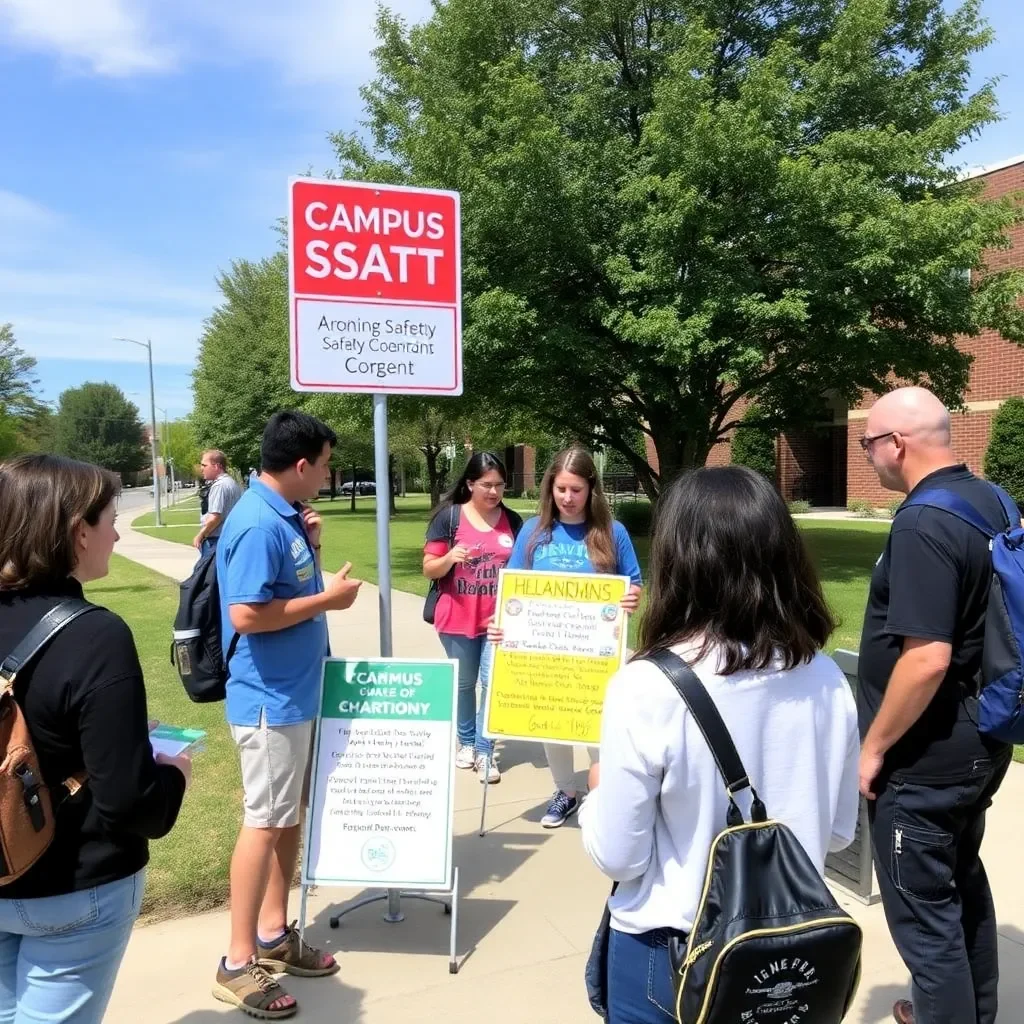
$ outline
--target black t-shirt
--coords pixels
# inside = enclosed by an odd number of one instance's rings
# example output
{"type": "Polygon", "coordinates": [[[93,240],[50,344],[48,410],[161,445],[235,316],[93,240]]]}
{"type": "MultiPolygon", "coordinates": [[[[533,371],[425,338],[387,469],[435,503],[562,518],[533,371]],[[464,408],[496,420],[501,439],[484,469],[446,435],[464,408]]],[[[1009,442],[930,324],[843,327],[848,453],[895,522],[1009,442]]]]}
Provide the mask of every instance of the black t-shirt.
{"type": "MultiPolygon", "coordinates": [[[[141,667],[131,631],[119,617],[104,608],[87,614],[69,624],[16,679],[15,691],[40,761],[41,774],[58,801],[54,841],[41,858],[22,878],[0,888],[0,899],[20,899],[60,895],[129,877],[148,863],[148,840],[163,837],[174,825],[184,794],[184,775],[172,765],[156,765],[149,741],[146,697],[141,667]],[[67,798],[61,781],[84,770],[88,779],[76,796],[67,798]]],[[[58,593],[0,593],[0,656],[6,657],[48,610],[67,597],[82,597],[81,586],[71,580],[58,593]]]]}
{"type": "MultiPolygon", "coordinates": [[[[977,729],[977,692],[992,567],[988,538],[949,512],[927,507],[911,507],[897,513],[884,551],[873,570],[860,650],[858,704],[861,735],[865,735],[878,710],[906,637],[947,642],[953,647],[950,668],[927,710],[886,756],[883,775],[898,773],[909,777],[942,779],[969,761],[1004,750],[1005,746],[982,736],[977,729]]],[[[968,501],[995,528],[1006,529],[1005,514],[990,485],[974,476],[963,464],[935,471],[919,483],[909,497],[930,489],[947,489],[968,501]]]]}

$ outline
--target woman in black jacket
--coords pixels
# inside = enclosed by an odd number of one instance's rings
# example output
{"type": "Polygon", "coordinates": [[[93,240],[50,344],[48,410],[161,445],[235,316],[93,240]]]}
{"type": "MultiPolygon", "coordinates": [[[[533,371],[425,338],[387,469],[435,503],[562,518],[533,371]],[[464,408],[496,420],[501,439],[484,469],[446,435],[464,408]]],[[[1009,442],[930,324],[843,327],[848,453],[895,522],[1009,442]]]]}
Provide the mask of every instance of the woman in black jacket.
{"type": "MultiPolygon", "coordinates": [[[[173,826],[192,773],[189,758],[154,757],[150,743],[143,675],[132,635],[125,622],[107,609],[95,609],[68,624],[16,678],[14,695],[23,712],[55,809],[56,830],[52,844],[30,870],[0,889],[0,1020],[72,1021],[82,1024],[101,1021],[142,899],[149,840],[165,836],[173,826]],[[82,772],[87,780],[74,797],[58,783],[82,772]]],[[[48,455],[19,457],[0,466],[0,659],[9,655],[49,609],[69,599],[83,599],[82,584],[104,577],[117,536],[115,520],[119,480],[98,467],[48,455]]]]}

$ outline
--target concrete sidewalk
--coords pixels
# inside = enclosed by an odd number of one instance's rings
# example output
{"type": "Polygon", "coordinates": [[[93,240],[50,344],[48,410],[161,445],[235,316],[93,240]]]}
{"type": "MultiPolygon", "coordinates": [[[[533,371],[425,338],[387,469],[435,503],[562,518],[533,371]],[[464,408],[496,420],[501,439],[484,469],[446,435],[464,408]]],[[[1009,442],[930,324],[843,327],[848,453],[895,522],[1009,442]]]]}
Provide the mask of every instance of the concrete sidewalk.
{"type": "MultiPolygon", "coordinates": [[[[337,955],[342,969],[336,977],[316,980],[286,979],[302,1008],[297,1019],[352,1024],[400,1024],[435,1019],[451,1024],[588,1024],[597,1020],[587,1005],[581,974],[609,884],[583,855],[575,822],[551,833],[538,825],[552,786],[539,746],[509,743],[502,752],[503,781],[490,791],[487,835],[478,837],[481,789],[472,772],[457,772],[454,850],[461,877],[458,950],[462,968],[456,977],[447,973],[448,920],[436,905],[404,901],[405,922],[393,926],[381,921],[382,904],[368,906],[343,919],[338,930],[330,930],[327,919],[335,907],[361,893],[322,889],[310,898],[308,939],[337,955]]],[[[210,997],[212,976],[228,935],[227,913],[219,912],[135,929],[106,1020],[121,1024],[204,1024],[245,1018],[210,997]]],[[[1024,1020],[1024,890],[1018,884],[1019,807],[1024,806],[1024,767],[1013,765],[990,816],[984,853],[999,912],[1002,967],[1002,1021],[1024,1020]]],[[[891,943],[880,906],[867,907],[839,892],[839,899],[865,930],[864,974],[850,1024],[887,1024],[893,1001],[907,994],[907,975],[891,943]]],[[[331,620],[332,646],[338,652],[373,656],[377,651],[377,589],[364,586],[356,606],[331,620]]],[[[195,557],[190,550],[124,528],[119,553],[179,579],[189,574],[195,557]]],[[[421,598],[395,593],[395,653],[410,656],[438,656],[441,650],[431,627],[421,621],[421,598]]]]}

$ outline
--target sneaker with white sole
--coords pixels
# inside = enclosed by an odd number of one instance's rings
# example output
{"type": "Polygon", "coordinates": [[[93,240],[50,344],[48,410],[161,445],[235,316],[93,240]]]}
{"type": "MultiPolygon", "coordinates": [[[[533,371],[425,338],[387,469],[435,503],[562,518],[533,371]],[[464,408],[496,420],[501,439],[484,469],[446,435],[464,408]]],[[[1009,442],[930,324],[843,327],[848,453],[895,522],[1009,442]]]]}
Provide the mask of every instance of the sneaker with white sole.
{"type": "Polygon", "coordinates": [[[563,825],[567,819],[578,811],[581,803],[579,795],[570,797],[565,792],[558,790],[550,802],[546,813],[541,820],[542,826],[546,828],[557,828],[563,825]]]}
{"type": "Polygon", "coordinates": [[[455,767],[461,769],[473,769],[476,765],[476,753],[472,744],[460,745],[455,758],[455,767]]]}
{"type": "Polygon", "coordinates": [[[477,757],[476,768],[480,783],[495,784],[501,782],[501,774],[493,754],[489,762],[486,755],[478,754],[477,757]]]}

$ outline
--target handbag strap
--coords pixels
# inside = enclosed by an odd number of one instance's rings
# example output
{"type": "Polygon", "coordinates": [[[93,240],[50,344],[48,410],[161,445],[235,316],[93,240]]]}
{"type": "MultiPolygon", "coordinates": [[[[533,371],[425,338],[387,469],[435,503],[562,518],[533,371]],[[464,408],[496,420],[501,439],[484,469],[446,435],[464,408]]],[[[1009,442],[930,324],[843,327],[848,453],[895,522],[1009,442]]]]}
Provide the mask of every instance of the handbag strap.
{"type": "Polygon", "coordinates": [[[752,794],[751,821],[759,822],[767,820],[767,812],[749,778],[730,734],[710,694],[689,665],[671,650],[660,650],[645,658],[658,667],[669,680],[684,702],[702,733],[725,785],[729,800],[729,824],[742,824],[744,819],[733,797],[748,787],[752,794]]]}
{"type": "Polygon", "coordinates": [[[0,665],[0,693],[12,692],[17,675],[69,624],[83,615],[95,610],[96,606],[82,599],[73,598],[62,602],[52,608],[37,622],[23,639],[0,665]]]}
{"type": "MultiPolygon", "coordinates": [[[[73,598],[62,602],[50,609],[36,624],[0,665],[0,695],[13,697],[13,691],[17,675],[65,628],[81,616],[98,609],[94,605],[82,599],[73,598]]],[[[66,796],[74,796],[88,780],[84,771],[70,776],[61,783],[66,791],[66,796]]]]}

